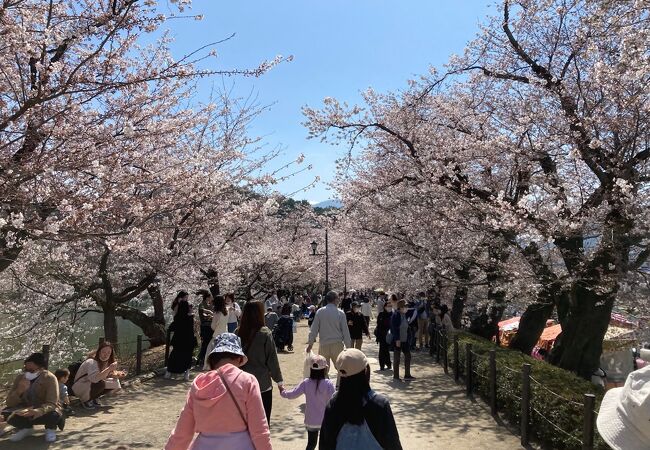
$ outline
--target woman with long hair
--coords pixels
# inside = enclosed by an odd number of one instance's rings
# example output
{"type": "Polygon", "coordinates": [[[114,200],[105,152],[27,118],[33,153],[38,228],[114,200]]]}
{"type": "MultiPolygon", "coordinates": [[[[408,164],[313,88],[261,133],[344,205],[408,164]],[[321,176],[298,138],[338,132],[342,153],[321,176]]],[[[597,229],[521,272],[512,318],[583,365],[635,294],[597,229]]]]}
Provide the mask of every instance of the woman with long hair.
{"type": "Polygon", "coordinates": [[[177,310],[172,323],[170,325],[168,331],[174,333],[170,343],[172,350],[169,356],[165,377],[167,379],[171,378],[171,374],[184,374],[185,381],[189,381],[189,371],[192,364],[193,353],[194,349],[197,345],[197,340],[194,331],[194,315],[191,313],[188,301],[184,301],[179,303],[177,310]]]}
{"type": "Polygon", "coordinates": [[[258,380],[267,421],[270,425],[272,405],[272,381],[276,382],[279,386],[283,386],[283,379],[272,334],[270,330],[265,326],[264,313],[264,304],[259,301],[249,301],[244,306],[241,323],[235,333],[241,338],[243,350],[248,359],[247,363],[241,367],[243,371],[250,373],[258,380]]]}
{"type": "Polygon", "coordinates": [[[398,432],[388,399],[372,390],[369,383],[370,379],[370,368],[366,356],[360,350],[348,348],[339,354],[336,363],[340,378],[339,390],[332,398],[326,408],[321,428],[319,450],[334,450],[338,448],[352,449],[357,448],[371,449],[402,450],[398,432]]]}
{"type": "Polygon", "coordinates": [[[214,347],[215,338],[221,334],[228,332],[227,324],[228,314],[224,296],[216,295],[213,299],[214,311],[211,323],[211,327],[213,332],[211,341],[207,348],[204,363],[204,370],[209,370],[209,366],[207,361],[207,357],[211,352],[214,347]]]}
{"type": "Polygon", "coordinates": [[[268,424],[265,417],[258,383],[252,375],[243,372],[240,367],[247,362],[239,339],[235,334],[225,333],[217,336],[214,348],[207,358],[210,370],[197,376],[193,382],[184,407],[175,426],[165,446],[165,450],[207,450],[222,449],[245,450],[272,450],[268,424]],[[195,433],[199,434],[192,443],[195,433]]]}
{"type": "Polygon", "coordinates": [[[441,320],[442,325],[446,332],[449,333],[455,331],[451,318],[449,314],[449,310],[448,305],[444,304],[440,306],[440,314],[439,316],[441,320]]]}
{"type": "Polygon", "coordinates": [[[174,316],[177,313],[179,304],[182,302],[188,302],[189,298],[189,294],[186,291],[180,290],[174,300],[172,301],[171,308],[173,312],[174,316]]]}
{"type": "Polygon", "coordinates": [[[94,409],[102,404],[98,400],[100,396],[110,392],[114,392],[121,389],[119,379],[125,375],[123,371],[117,371],[118,363],[115,357],[114,348],[110,342],[105,341],[99,345],[93,356],[85,360],[79,367],[75,375],[75,379],[72,388],[73,393],[81,400],[82,406],[86,409],[94,409]]]}
{"type": "Polygon", "coordinates": [[[197,365],[202,367],[206,355],[208,346],[212,338],[213,332],[211,327],[213,315],[213,299],[209,290],[201,289],[195,293],[201,296],[202,300],[198,308],[200,328],[201,345],[198,357],[197,358],[197,365]]]}

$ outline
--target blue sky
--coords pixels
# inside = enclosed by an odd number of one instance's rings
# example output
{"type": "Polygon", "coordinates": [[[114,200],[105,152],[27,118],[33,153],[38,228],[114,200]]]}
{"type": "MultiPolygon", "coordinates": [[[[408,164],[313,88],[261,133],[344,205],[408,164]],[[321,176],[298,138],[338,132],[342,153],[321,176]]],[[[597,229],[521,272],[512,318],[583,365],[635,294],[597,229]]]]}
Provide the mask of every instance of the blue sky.
{"type": "MultiPolygon", "coordinates": [[[[251,128],[251,134],[263,136],[269,148],[282,147],[282,155],[274,165],[293,160],[302,152],[306,157],[305,164],[313,164],[313,169],[280,184],[277,189],[286,194],[296,191],[309,184],[317,174],[323,180],[315,188],[296,194],[294,198],[320,202],[333,196],[326,183],[333,178],[336,159],[344,155],[345,149],[321,143],[317,140],[308,140],[301,109],[303,105],[318,106],[326,96],[356,104],[360,100],[359,92],[371,87],[381,92],[404,88],[406,80],[427,72],[429,65],[442,66],[451,54],[461,54],[466,43],[477,33],[479,23],[495,11],[491,0],[330,0],[320,1],[298,0],[255,0],[241,1],[193,0],[192,13],[205,15],[203,21],[175,20],[166,23],[176,40],[173,46],[175,56],[236,33],[235,38],[217,47],[219,69],[256,67],[261,60],[273,58],[277,55],[294,55],[294,61],[279,66],[260,78],[232,78],[224,80],[229,86],[234,83],[234,93],[245,96],[253,93],[261,105],[272,105],[271,109],[256,119],[251,128]]],[[[206,84],[203,91],[208,97],[210,85],[206,84]]]]}

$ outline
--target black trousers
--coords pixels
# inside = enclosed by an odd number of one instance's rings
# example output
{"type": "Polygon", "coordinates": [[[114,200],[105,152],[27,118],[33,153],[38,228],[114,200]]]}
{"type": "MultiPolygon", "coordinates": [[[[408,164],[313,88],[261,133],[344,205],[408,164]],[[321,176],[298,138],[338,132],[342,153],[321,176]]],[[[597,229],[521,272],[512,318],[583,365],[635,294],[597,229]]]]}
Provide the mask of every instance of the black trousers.
{"type": "Polygon", "coordinates": [[[272,407],[272,401],[273,397],[272,393],[272,389],[269,390],[261,393],[261,396],[267,420],[267,422],[270,427],[270,422],[272,407]]]}
{"type": "Polygon", "coordinates": [[[55,411],[52,411],[37,418],[33,418],[23,417],[15,415],[6,422],[18,429],[33,428],[34,425],[44,425],[46,429],[56,430],[57,426],[63,430],[65,420],[62,415],[55,411]]]}
{"type": "Polygon", "coordinates": [[[391,368],[390,345],[386,343],[386,339],[379,339],[379,355],[378,353],[379,364],[381,369],[386,368],[391,368]]]}
{"type": "Polygon", "coordinates": [[[317,445],[319,433],[319,430],[311,430],[307,429],[308,437],[308,441],[307,445],[306,450],[315,450],[317,445]]]}
{"type": "Polygon", "coordinates": [[[399,372],[400,356],[402,352],[404,356],[405,377],[411,376],[410,375],[411,353],[408,342],[402,342],[400,348],[395,347],[394,352],[394,360],[393,369],[395,378],[399,378],[399,372]]]}
{"type": "Polygon", "coordinates": [[[94,400],[98,398],[108,391],[105,387],[105,382],[106,381],[102,380],[96,383],[91,383],[91,386],[89,400],[94,400]]]}
{"type": "Polygon", "coordinates": [[[200,351],[197,360],[197,364],[202,366],[205,359],[206,351],[207,353],[207,348],[213,335],[213,331],[210,325],[202,325],[200,329],[201,343],[200,351]]]}

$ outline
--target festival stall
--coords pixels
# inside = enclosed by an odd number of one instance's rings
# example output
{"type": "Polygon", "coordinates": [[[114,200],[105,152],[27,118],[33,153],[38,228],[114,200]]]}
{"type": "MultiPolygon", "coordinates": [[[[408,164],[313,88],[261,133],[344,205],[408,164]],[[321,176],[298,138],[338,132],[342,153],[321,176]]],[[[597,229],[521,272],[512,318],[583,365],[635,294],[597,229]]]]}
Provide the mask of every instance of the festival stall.
{"type": "MultiPolygon", "coordinates": [[[[511,341],[516,334],[518,330],[521,317],[514,317],[509,319],[504,320],[498,323],[499,330],[498,333],[498,342],[500,346],[504,347],[508,347],[511,341]]],[[[553,326],[555,322],[552,320],[548,320],[546,324],[546,328],[553,326]]]]}
{"type": "Polygon", "coordinates": [[[498,323],[498,329],[499,327],[498,336],[494,339],[503,347],[508,347],[512,339],[518,330],[519,324],[521,317],[514,317],[509,319],[502,321],[498,323]]]}
{"type": "MultiPolygon", "coordinates": [[[[639,327],[637,322],[617,313],[613,313],[603,343],[603,352],[601,356],[601,368],[604,372],[607,382],[606,387],[613,387],[622,385],[630,372],[634,371],[634,361],[632,350],[637,344],[636,331],[639,327]]],[[[561,325],[557,324],[545,328],[531,354],[534,358],[542,360],[551,350],[555,342],[562,331],[561,325]]]]}

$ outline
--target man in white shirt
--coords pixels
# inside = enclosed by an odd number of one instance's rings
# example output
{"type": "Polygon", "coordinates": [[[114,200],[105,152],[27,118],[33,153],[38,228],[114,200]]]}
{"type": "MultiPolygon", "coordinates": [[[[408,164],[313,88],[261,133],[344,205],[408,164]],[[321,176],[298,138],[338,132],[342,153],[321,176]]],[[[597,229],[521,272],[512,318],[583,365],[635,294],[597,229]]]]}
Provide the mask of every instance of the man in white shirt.
{"type": "Polygon", "coordinates": [[[325,298],[327,305],[317,311],[309,333],[308,346],[306,350],[308,354],[312,348],[317,336],[319,336],[319,349],[318,353],[326,359],[330,367],[335,363],[338,356],[344,349],[352,347],[346,316],[344,312],[338,308],[338,293],[331,291],[326,294],[325,298]]]}
{"type": "Polygon", "coordinates": [[[372,307],[370,303],[369,298],[365,297],[362,302],[361,305],[361,312],[366,322],[366,326],[369,327],[371,319],[373,318],[372,309],[372,307]]]}

